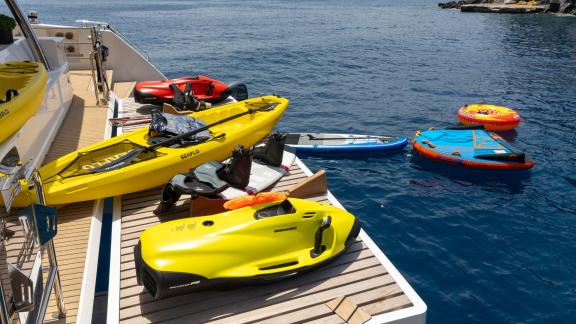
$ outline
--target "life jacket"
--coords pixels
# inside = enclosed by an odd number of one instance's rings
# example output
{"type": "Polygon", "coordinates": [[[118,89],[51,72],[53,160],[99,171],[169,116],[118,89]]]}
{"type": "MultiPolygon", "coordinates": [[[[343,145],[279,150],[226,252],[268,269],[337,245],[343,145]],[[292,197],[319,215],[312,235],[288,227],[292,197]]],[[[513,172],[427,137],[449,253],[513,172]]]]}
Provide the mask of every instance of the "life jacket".
{"type": "Polygon", "coordinates": [[[228,210],[232,210],[254,205],[262,204],[272,202],[279,201],[283,201],[287,199],[286,194],[279,192],[263,192],[257,194],[253,196],[244,196],[233,199],[224,203],[223,207],[228,210]]]}

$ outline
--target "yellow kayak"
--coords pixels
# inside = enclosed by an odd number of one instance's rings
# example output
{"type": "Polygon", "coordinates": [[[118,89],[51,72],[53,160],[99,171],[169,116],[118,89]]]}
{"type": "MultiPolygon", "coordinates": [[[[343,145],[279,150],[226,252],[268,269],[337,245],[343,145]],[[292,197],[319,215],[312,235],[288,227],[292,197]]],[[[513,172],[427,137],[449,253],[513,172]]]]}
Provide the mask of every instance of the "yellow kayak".
{"type": "Polygon", "coordinates": [[[44,98],[47,82],[48,74],[43,65],[37,62],[16,61],[0,64],[0,143],[18,131],[23,124],[38,111],[44,98]]]}
{"type": "MultiPolygon", "coordinates": [[[[249,148],[269,134],[288,106],[288,99],[273,96],[268,96],[247,100],[192,114],[191,116],[204,122],[211,133],[210,138],[198,144],[174,147],[173,143],[154,145],[149,144],[149,126],[89,146],[61,157],[38,169],[44,185],[45,198],[48,205],[59,205],[120,195],[139,191],[162,185],[168,181],[175,175],[212,160],[223,160],[229,157],[235,146],[239,144],[249,148]]],[[[24,186],[21,193],[12,204],[16,207],[23,207],[34,201],[35,193],[24,186]]]]}

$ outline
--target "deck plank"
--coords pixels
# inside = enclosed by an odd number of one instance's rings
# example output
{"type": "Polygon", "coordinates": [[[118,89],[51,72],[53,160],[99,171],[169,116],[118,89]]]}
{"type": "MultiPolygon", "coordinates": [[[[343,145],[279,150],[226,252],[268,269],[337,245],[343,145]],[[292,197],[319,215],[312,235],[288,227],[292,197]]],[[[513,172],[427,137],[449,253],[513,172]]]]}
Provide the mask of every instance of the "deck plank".
{"type": "Polygon", "coordinates": [[[100,106],[96,104],[95,96],[91,86],[92,79],[90,71],[70,71],[70,80],[74,89],[74,95],[72,103],[62,124],[44,160],[44,164],[50,162],[61,156],[74,151],[80,148],[103,140],[107,117],[108,110],[106,106],[100,106]]]}
{"type": "MultiPolygon", "coordinates": [[[[76,311],[78,304],[84,271],[84,262],[88,245],[88,240],[90,228],[90,222],[81,222],[83,226],[63,227],[59,226],[58,230],[58,234],[54,240],[60,275],[64,300],[67,311],[67,315],[65,319],[57,319],[57,308],[53,292],[45,318],[45,322],[68,323],[74,323],[76,320],[76,311]]],[[[93,204],[79,203],[61,208],[63,212],[58,214],[58,220],[59,224],[65,224],[69,221],[74,221],[80,219],[91,219],[92,215],[92,208],[93,204]],[[75,213],[67,213],[66,209],[70,207],[75,209],[75,213]],[[80,206],[84,208],[77,208],[80,206]]],[[[47,259],[43,261],[44,266],[48,264],[47,259]]]]}
{"type": "MultiPolygon", "coordinates": [[[[64,319],[58,319],[56,302],[53,291],[45,319],[46,323],[75,323],[84,272],[86,254],[94,204],[93,200],[68,205],[58,209],[58,233],[54,240],[64,298],[67,314],[64,319]]],[[[108,111],[107,106],[97,106],[93,90],[90,71],[70,71],[70,80],[74,89],[74,96],[72,104],[45,158],[44,163],[52,161],[58,157],[103,140],[105,136],[105,129],[108,111]]],[[[47,265],[48,261],[43,259],[43,265],[47,265]]],[[[109,70],[108,75],[110,81],[112,76],[109,70]]]]}

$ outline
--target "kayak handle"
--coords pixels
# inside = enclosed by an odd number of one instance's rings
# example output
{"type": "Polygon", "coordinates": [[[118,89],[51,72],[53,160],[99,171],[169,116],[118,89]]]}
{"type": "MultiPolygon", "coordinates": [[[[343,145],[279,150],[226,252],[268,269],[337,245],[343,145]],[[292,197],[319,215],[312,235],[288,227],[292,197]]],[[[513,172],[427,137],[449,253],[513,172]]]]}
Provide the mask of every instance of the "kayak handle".
{"type": "Polygon", "coordinates": [[[315,234],[315,241],[314,248],[311,252],[311,258],[315,258],[322,254],[326,247],[322,245],[323,232],[330,227],[331,223],[331,216],[326,216],[322,221],[322,222],[315,234]]]}

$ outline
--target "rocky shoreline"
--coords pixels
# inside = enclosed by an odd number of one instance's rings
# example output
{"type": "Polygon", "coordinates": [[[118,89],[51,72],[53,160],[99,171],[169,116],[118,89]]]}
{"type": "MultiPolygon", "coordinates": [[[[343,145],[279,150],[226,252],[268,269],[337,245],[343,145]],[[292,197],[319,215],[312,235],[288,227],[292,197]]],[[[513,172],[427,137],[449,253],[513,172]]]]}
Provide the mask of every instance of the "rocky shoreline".
{"type": "Polygon", "coordinates": [[[445,9],[459,9],[466,12],[487,12],[510,13],[537,13],[541,12],[569,14],[576,15],[576,0],[533,0],[529,1],[509,0],[460,0],[458,1],[451,1],[437,4],[439,7],[445,9]]]}

